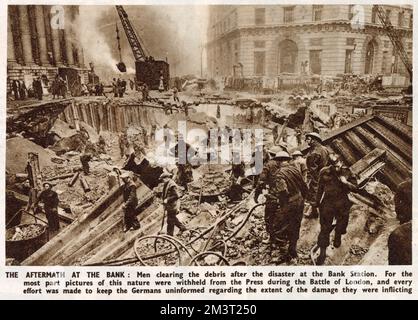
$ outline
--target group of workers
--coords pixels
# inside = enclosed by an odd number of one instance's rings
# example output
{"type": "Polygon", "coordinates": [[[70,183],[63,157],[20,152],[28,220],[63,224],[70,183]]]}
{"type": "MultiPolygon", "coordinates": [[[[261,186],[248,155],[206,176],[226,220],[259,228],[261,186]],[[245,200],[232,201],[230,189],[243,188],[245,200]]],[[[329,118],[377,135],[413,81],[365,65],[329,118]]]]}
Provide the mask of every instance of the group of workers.
{"type": "MultiPolygon", "coordinates": [[[[334,229],[333,248],[340,247],[349,222],[349,215],[352,204],[348,197],[349,193],[359,191],[356,181],[349,170],[337,155],[331,154],[322,143],[321,136],[314,131],[304,135],[309,148],[305,158],[299,150],[290,155],[285,147],[277,145],[268,150],[268,158],[255,184],[254,200],[257,204],[263,194],[265,228],[269,238],[263,242],[268,244],[272,250],[287,247],[286,260],[290,261],[298,257],[297,246],[302,218],[319,219],[320,231],[317,240],[319,251],[315,261],[316,266],[325,264],[327,248],[329,248],[331,234],[334,229]],[[308,203],[310,210],[305,210],[308,203]]],[[[412,216],[411,199],[411,182],[407,181],[399,186],[395,196],[396,213],[401,225],[390,235],[388,244],[389,252],[389,264],[408,264],[411,260],[411,220],[412,216]]],[[[167,234],[173,236],[175,226],[182,232],[188,229],[177,217],[180,211],[180,195],[179,188],[187,189],[187,183],[193,180],[192,168],[186,164],[178,167],[177,179],[173,178],[173,173],[165,172],[159,178],[163,185],[161,194],[167,226],[167,234]]],[[[135,230],[141,227],[137,217],[139,201],[136,191],[136,186],[132,174],[128,172],[121,175],[123,186],[124,231],[135,230]]],[[[44,202],[44,210],[51,230],[59,230],[59,222],[57,210],[58,204],[58,197],[51,184],[46,182],[43,190],[37,198],[36,205],[40,202],[44,202]]],[[[244,174],[240,163],[232,174],[235,180],[244,174]]],[[[125,141],[126,137],[121,135],[121,139],[125,141]]]]}

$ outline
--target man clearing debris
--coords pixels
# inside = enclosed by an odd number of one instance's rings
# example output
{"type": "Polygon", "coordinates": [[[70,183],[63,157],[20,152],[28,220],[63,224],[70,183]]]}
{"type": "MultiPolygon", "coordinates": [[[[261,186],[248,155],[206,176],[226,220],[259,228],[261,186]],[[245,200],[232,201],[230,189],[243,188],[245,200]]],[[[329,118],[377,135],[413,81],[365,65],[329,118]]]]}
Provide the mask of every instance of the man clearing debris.
{"type": "Polygon", "coordinates": [[[262,190],[268,186],[268,193],[266,196],[265,219],[266,229],[270,236],[270,243],[272,247],[276,246],[279,240],[288,240],[289,242],[287,253],[289,259],[297,258],[297,244],[301,222],[303,216],[304,200],[308,190],[306,185],[298,168],[288,162],[291,158],[287,152],[281,151],[277,147],[273,147],[269,152],[273,158],[267,163],[262,172],[255,193],[255,201],[257,202],[262,190]]]}
{"type": "Polygon", "coordinates": [[[322,168],[328,165],[329,159],[329,152],[326,147],[322,145],[322,139],[320,135],[314,131],[310,133],[306,134],[306,141],[310,148],[306,159],[306,163],[308,171],[308,185],[309,189],[307,201],[311,204],[311,213],[306,217],[311,218],[318,218],[318,209],[316,205],[316,196],[318,188],[319,174],[322,168]]]}
{"type": "Polygon", "coordinates": [[[127,135],[126,132],[123,132],[119,134],[119,141],[120,157],[123,158],[125,157],[125,152],[127,147],[128,141],[127,135]]]}
{"type": "Polygon", "coordinates": [[[89,141],[86,141],[86,145],[83,152],[80,156],[80,160],[84,174],[87,175],[91,174],[90,173],[90,164],[89,164],[93,157],[91,150],[91,146],[88,145],[91,144],[89,141]]]}
{"type": "Polygon", "coordinates": [[[180,102],[178,95],[178,91],[177,87],[174,87],[173,90],[173,98],[174,102],[180,102]]]}
{"type": "Polygon", "coordinates": [[[316,265],[321,265],[325,262],[326,254],[326,249],[329,245],[330,237],[333,227],[333,220],[336,220],[334,240],[333,244],[336,249],[341,246],[341,236],[345,234],[349,219],[349,214],[352,204],[348,197],[349,192],[357,190],[357,186],[348,180],[352,178],[350,172],[342,163],[336,155],[330,155],[330,165],[322,168],[320,172],[318,189],[316,199],[316,205],[319,209],[320,221],[320,231],[317,244],[320,249],[319,255],[316,261],[316,265]]]}
{"type": "Polygon", "coordinates": [[[106,154],[106,142],[103,136],[101,135],[99,136],[98,145],[99,153],[104,154],[106,154]]]}
{"type": "Polygon", "coordinates": [[[188,229],[178,220],[177,216],[179,212],[180,206],[178,187],[176,183],[171,179],[171,173],[163,173],[160,178],[164,185],[163,184],[162,198],[165,211],[167,215],[167,235],[173,236],[174,231],[174,227],[176,226],[180,229],[180,233],[188,229]]]}
{"type": "Polygon", "coordinates": [[[58,194],[52,190],[52,184],[48,182],[44,182],[43,185],[44,190],[42,190],[37,199],[34,205],[35,211],[39,202],[42,202],[44,206],[44,210],[46,217],[48,221],[48,226],[50,231],[54,232],[59,230],[58,202],[59,204],[58,194]]]}
{"type": "Polygon", "coordinates": [[[188,183],[192,182],[193,180],[193,172],[191,164],[188,162],[184,163],[186,164],[178,163],[177,165],[177,169],[178,169],[176,177],[176,183],[187,191],[188,189],[188,183]]]}
{"type": "Polygon", "coordinates": [[[396,216],[400,223],[400,224],[390,235],[388,239],[388,261],[389,265],[412,265],[412,189],[412,180],[409,179],[401,183],[398,187],[394,199],[396,216]]]}
{"type": "Polygon", "coordinates": [[[123,196],[124,202],[123,206],[124,214],[124,227],[123,231],[126,232],[130,230],[135,230],[140,228],[140,224],[137,219],[135,213],[136,215],[136,208],[138,204],[138,200],[136,192],[136,186],[132,180],[129,173],[123,173],[121,176],[122,181],[124,182],[123,189],[123,196]]]}

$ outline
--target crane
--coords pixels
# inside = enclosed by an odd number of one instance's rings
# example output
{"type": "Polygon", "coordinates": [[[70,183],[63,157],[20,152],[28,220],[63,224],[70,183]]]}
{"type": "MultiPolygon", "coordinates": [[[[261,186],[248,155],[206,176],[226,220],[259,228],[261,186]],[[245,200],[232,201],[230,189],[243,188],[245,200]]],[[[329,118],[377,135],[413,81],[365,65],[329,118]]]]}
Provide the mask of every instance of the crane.
{"type": "Polygon", "coordinates": [[[124,29],[135,59],[135,61],[144,61],[147,57],[143,48],[142,47],[137,35],[136,34],[130,21],[126,12],[122,6],[121,5],[117,5],[115,6],[124,29]]]}
{"type": "MultiPolygon", "coordinates": [[[[160,80],[162,77],[165,89],[168,89],[169,73],[169,65],[166,61],[160,60],[154,60],[154,58],[146,54],[146,50],[142,46],[140,40],[133,27],[123,6],[115,5],[116,9],[130,46],[134,57],[136,70],[136,77],[137,81],[146,83],[150,89],[158,89],[160,80]]],[[[116,29],[119,53],[120,55],[120,62],[116,65],[121,72],[126,72],[126,65],[122,62],[121,53],[119,31],[116,24],[116,29]]]]}
{"type": "Polygon", "coordinates": [[[397,31],[391,23],[390,19],[386,15],[386,13],[383,8],[379,5],[374,5],[379,19],[384,28],[385,31],[390,40],[391,41],[395,51],[399,56],[410,76],[411,82],[412,84],[412,64],[404,48],[401,37],[397,31]]]}

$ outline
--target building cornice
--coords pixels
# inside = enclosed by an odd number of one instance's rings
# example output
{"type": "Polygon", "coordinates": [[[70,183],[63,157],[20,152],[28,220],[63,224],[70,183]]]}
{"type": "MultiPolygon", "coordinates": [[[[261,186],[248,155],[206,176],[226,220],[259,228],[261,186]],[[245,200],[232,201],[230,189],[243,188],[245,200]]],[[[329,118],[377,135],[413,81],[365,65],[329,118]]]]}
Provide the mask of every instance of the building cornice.
{"type": "MultiPolygon", "coordinates": [[[[381,24],[376,24],[368,23],[362,28],[353,28],[350,21],[344,20],[329,20],[329,21],[297,23],[287,24],[274,24],[258,26],[253,25],[249,26],[243,26],[235,28],[210,41],[207,42],[207,46],[209,47],[218,42],[224,40],[234,38],[238,36],[245,36],[273,34],[279,34],[283,32],[295,32],[299,31],[306,32],[342,32],[375,34],[376,35],[386,35],[384,28],[381,24]]],[[[395,27],[402,37],[412,37],[412,29],[395,27]]]]}

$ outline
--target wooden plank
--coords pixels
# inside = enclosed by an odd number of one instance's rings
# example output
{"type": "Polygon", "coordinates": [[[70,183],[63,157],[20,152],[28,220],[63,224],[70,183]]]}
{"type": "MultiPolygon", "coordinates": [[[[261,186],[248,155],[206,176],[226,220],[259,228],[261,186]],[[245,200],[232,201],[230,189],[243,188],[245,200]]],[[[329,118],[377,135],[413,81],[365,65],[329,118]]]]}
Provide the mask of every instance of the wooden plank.
{"type": "Polygon", "coordinates": [[[377,116],[375,119],[386,127],[390,128],[393,131],[402,136],[403,141],[408,141],[411,145],[412,143],[412,136],[413,132],[412,131],[412,127],[411,127],[393,119],[387,117],[381,116],[377,116]]]}
{"type": "Polygon", "coordinates": [[[75,232],[84,225],[87,225],[94,220],[109,208],[109,206],[118,200],[121,201],[122,187],[113,189],[102,201],[100,201],[92,208],[87,212],[78,217],[73,223],[68,226],[55,237],[32,255],[22,262],[22,265],[48,265],[48,261],[52,254],[59,251],[63,246],[70,243],[76,236],[75,232]]]}
{"type": "Polygon", "coordinates": [[[395,134],[386,127],[380,124],[375,121],[371,121],[366,124],[367,127],[372,129],[376,134],[386,145],[388,149],[388,146],[391,150],[395,150],[409,165],[412,165],[412,145],[406,143],[395,134]]]}

